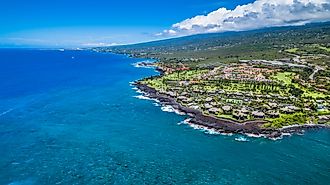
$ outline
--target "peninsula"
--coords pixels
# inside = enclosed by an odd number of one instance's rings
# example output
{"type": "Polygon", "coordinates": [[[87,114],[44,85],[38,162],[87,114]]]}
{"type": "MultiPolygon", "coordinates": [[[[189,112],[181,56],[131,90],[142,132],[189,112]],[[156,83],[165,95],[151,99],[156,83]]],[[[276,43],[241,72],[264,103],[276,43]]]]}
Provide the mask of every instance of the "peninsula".
{"type": "Polygon", "coordinates": [[[94,49],[98,51],[103,51],[128,54],[134,57],[153,58],[158,61],[154,63],[144,62],[139,65],[146,66],[154,66],[161,74],[136,81],[135,84],[146,96],[159,100],[162,104],[171,106],[175,109],[190,116],[189,123],[213,129],[219,132],[261,135],[271,138],[281,137],[285,133],[300,132],[307,127],[327,127],[330,122],[330,48],[329,41],[330,23],[324,23],[304,26],[267,29],[254,31],[216,34],[209,34],[136,45],[94,49]]]}

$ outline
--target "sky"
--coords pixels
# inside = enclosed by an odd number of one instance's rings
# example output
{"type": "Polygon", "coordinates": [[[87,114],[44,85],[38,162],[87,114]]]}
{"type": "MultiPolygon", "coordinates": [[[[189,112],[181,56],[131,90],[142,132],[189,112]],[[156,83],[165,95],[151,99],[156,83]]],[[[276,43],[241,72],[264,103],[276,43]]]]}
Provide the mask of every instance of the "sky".
{"type": "Polygon", "coordinates": [[[147,0],[34,0],[9,0],[0,2],[0,47],[78,47],[101,46],[135,43],[194,34],[215,32],[236,31],[255,29],[264,27],[290,25],[300,25],[312,22],[330,21],[330,0],[205,0],[169,0],[163,1],[147,0]]]}

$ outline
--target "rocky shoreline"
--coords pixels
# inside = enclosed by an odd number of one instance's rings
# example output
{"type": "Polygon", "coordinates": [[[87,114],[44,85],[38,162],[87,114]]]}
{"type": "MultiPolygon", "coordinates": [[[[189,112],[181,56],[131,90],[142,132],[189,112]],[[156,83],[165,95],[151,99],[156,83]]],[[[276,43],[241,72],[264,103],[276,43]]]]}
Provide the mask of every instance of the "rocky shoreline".
{"type": "MultiPolygon", "coordinates": [[[[281,138],[286,135],[295,134],[303,134],[305,129],[310,129],[329,128],[328,126],[324,125],[309,124],[303,125],[296,125],[283,128],[279,129],[262,128],[261,125],[267,122],[262,120],[250,121],[242,123],[236,122],[232,120],[213,117],[214,116],[208,116],[203,114],[197,110],[185,107],[175,101],[175,99],[163,94],[161,94],[156,90],[146,85],[137,81],[132,84],[143,93],[146,97],[157,100],[164,106],[170,106],[179,112],[189,116],[190,118],[187,124],[197,125],[208,129],[212,129],[219,133],[228,134],[242,134],[250,136],[261,137],[272,139],[276,139],[281,138]]],[[[159,68],[158,71],[162,71],[159,68]]]]}

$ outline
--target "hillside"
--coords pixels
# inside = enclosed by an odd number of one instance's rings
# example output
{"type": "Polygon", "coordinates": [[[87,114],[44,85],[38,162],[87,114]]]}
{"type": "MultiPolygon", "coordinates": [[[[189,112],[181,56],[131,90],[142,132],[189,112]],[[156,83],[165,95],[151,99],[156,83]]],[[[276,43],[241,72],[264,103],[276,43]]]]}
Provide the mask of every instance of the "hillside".
{"type": "Polygon", "coordinates": [[[217,65],[224,62],[235,62],[241,59],[264,59],[271,60],[281,58],[289,58],[288,52],[283,51],[296,48],[300,48],[302,52],[311,53],[316,53],[329,55],[330,51],[325,48],[330,47],[330,22],[322,23],[310,24],[303,26],[287,27],[269,28],[257,30],[240,32],[235,32],[217,33],[196,35],[159,41],[145,43],[132,45],[111,47],[96,48],[96,50],[109,52],[130,54],[135,57],[152,58],[156,58],[166,62],[180,62],[189,63],[189,65],[217,65]]]}

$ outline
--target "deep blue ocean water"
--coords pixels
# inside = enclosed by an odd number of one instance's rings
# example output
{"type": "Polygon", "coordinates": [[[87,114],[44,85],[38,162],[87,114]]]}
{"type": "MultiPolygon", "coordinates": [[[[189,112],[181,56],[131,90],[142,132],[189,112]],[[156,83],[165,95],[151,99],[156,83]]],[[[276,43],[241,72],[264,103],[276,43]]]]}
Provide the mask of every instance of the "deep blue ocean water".
{"type": "Polygon", "coordinates": [[[254,184],[330,184],[330,130],[309,130],[302,136],[296,135],[275,141],[259,138],[249,138],[249,142],[236,142],[234,136],[211,135],[191,128],[186,125],[177,125],[186,117],[163,111],[151,101],[134,98],[138,93],[133,90],[129,83],[137,79],[156,74],[153,69],[135,68],[132,64],[143,60],[141,59],[132,59],[125,56],[85,51],[9,50],[0,50],[0,185],[65,184],[227,184],[249,185],[254,184]]]}

